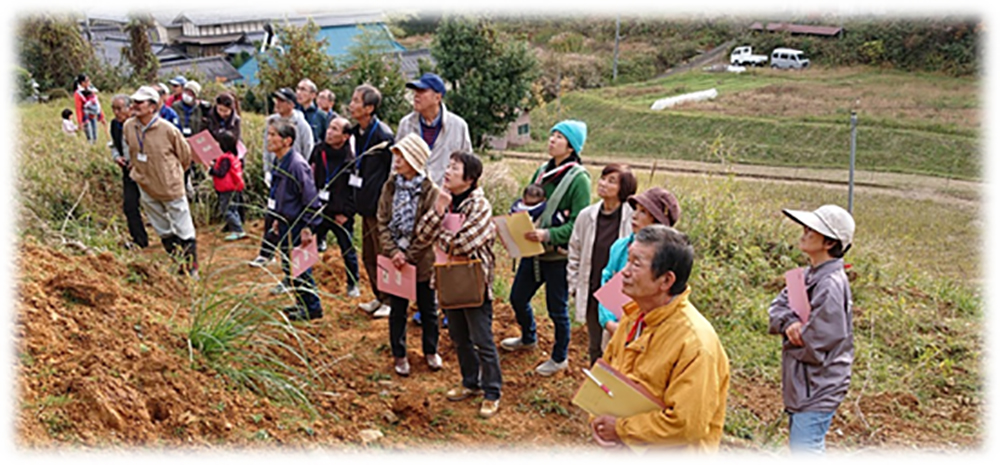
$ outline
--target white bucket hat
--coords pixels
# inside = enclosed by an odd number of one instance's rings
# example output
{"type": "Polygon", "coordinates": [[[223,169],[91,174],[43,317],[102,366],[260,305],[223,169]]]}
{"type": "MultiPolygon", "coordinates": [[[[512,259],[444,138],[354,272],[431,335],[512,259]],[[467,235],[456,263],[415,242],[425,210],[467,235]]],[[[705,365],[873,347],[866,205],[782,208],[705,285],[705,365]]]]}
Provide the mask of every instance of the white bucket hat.
{"type": "Polygon", "coordinates": [[[824,205],[813,211],[807,211],[783,209],[783,213],[794,221],[816,231],[825,237],[841,241],[845,252],[851,247],[855,228],[855,222],[851,214],[837,205],[824,205]]]}

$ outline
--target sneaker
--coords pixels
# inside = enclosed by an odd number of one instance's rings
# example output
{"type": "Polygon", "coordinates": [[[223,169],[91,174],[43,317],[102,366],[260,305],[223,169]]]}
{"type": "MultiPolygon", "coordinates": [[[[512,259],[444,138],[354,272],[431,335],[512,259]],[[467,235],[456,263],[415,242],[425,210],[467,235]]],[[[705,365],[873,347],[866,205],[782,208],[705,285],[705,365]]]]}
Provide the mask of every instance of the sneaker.
{"type": "Polygon", "coordinates": [[[510,337],[502,340],[500,346],[504,349],[508,351],[529,350],[533,349],[537,347],[537,342],[535,342],[528,344],[523,343],[520,337],[510,337]]]}
{"type": "Polygon", "coordinates": [[[431,371],[438,371],[442,369],[442,360],[439,354],[435,353],[435,354],[426,355],[426,360],[429,367],[431,371]]]}
{"type": "Polygon", "coordinates": [[[380,318],[388,318],[391,312],[391,308],[386,305],[381,305],[377,310],[372,313],[373,318],[379,319],[380,318]]]}
{"type": "Polygon", "coordinates": [[[464,386],[460,386],[455,388],[450,389],[446,394],[446,399],[455,402],[460,401],[466,399],[470,397],[477,396],[481,394],[481,389],[471,389],[464,386]]]}
{"type": "Polygon", "coordinates": [[[399,375],[403,377],[409,376],[410,372],[410,366],[407,359],[405,357],[401,358],[396,358],[394,365],[394,371],[399,375]]]}
{"type": "Polygon", "coordinates": [[[360,297],[360,292],[357,286],[349,286],[347,292],[347,296],[351,298],[356,298],[360,297]]]}
{"type": "Polygon", "coordinates": [[[225,236],[224,240],[227,241],[234,241],[242,239],[246,237],[247,236],[245,232],[233,232],[226,236],[225,236]]]}
{"type": "Polygon", "coordinates": [[[270,259],[262,256],[258,256],[247,263],[249,266],[254,267],[263,268],[269,263],[270,259]]]}
{"type": "Polygon", "coordinates": [[[416,325],[420,325],[421,323],[421,313],[418,311],[413,315],[412,320],[416,325]]]}
{"type": "Polygon", "coordinates": [[[498,410],[499,406],[499,399],[494,400],[484,400],[481,406],[479,411],[479,415],[484,418],[490,418],[496,414],[498,410]]]}
{"type": "Polygon", "coordinates": [[[319,252],[323,252],[327,250],[327,244],[325,240],[321,241],[319,241],[317,245],[317,251],[319,252]]]}
{"type": "Polygon", "coordinates": [[[377,299],[376,299],[369,302],[363,303],[359,305],[359,308],[368,313],[372,313],[379,309],[383,304],[377,299]]]}
{"type": "Polygon", "coordinates": [[[285,293],[291,290],[284,282],[280,282],[270,290],[271,294],[276,295],[285,293]]]}
{"type": "Polygon", "coordinates": [[[551,359],[549,359],[537,367],[535,371],[542,376],[551,376],[556,373],[560,371],[564,370],[568,368],[568,359],[561,362],[556,362],[551,359]]]}

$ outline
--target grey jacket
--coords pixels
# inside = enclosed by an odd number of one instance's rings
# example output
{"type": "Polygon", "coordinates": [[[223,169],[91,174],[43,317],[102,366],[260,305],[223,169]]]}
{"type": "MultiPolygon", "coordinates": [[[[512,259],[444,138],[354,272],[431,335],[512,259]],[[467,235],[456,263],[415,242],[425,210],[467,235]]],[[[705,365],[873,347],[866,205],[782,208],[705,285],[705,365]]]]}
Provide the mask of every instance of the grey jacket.
{"type": "MultiPolygon", "coordinates": [[[[293,110],[291,119],[296,131],[296,136],[292,148],[297,152],[306,156],[312,153],[313,145],[313,138],[312,131],[302,112],[298,110],[293,110]]],[[[267,150],[267,127],[273,119],[283,119],[279,114],[273,114],[268,116],[265,121],[263,137],[263,172],[265,176],[265,183],[269,188],[271,185],[271,172],[275,164],[276,157],[275,154],[267,150]]]]}
{"type": "MultiPolygon", "coordinates": [[[[443,178],[452,153],[456,151],[463,151],[472,152],[472,147],[467,124],[462,118],[447,110],[443,101],[440,108],[442,121],[441,131],[431,149],[431,153],[426,162],[426,168],[428,175],[438,186],[443,185],[443,178]]],[[[408,134],[413,133],[421,136],[420,115],[412,111],[401,119],[397,129],[396,140],[400,140],[408,134]]]]}
{"type": "Polygon", "coordinates": [[[772,302],[769,309],[769,333],[782,335],[783,341],[782,360],[782,386],[785,409],[791,412],[816,411],[834,411],[845,398],[849,386],[854,353],[852,321],[852,296],[842,259],[833,259],[814,267],[810,267],[805,274],[806,291],[809,297],[811,309],[808,321],[800,328],[804,347],[792,345],[785,334],[785,329],[799,318],[789,307],[787,287],[772,302]]]}

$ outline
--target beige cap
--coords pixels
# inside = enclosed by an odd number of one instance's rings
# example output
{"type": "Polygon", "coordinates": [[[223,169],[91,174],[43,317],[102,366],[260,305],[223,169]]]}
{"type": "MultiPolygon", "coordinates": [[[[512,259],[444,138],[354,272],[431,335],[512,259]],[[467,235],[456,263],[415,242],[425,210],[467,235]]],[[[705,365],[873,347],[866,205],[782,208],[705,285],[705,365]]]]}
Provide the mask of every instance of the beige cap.
{"type": "Polygon", "coordinates": [[[425,165],[430,153],[430,149],[422,137],[415,133],[411,133],[395,143],[390,149],[394,154],[401,156],[421,175],[425,175],[425,165]]]}
{"type": "Polygon", "coordinates": [[[791,219],[814,230],[825,237],[840,241],[846,253],[852,244],[855,227],[855,222],[851,214],[838,205],[824,205],[813,211],[806,211],[783,209],[783,213],[791,219]]]}

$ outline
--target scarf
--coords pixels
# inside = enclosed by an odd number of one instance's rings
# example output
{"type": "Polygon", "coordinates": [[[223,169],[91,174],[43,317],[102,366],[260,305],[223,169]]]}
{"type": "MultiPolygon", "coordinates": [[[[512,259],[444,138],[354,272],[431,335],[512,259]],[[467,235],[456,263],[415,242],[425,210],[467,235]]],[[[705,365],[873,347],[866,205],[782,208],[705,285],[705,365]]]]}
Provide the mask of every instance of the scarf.
{"type": "Polygon", "coordinates": [[[409,246],[414,227],[419,197],[421,192],[420,188],[425,176],[419,174],[409,181],[402,176],[395,176],[395,190],[392,201],[392,215],[388,227],[392,238],[396,245],[405,252],[409,246]]]}

